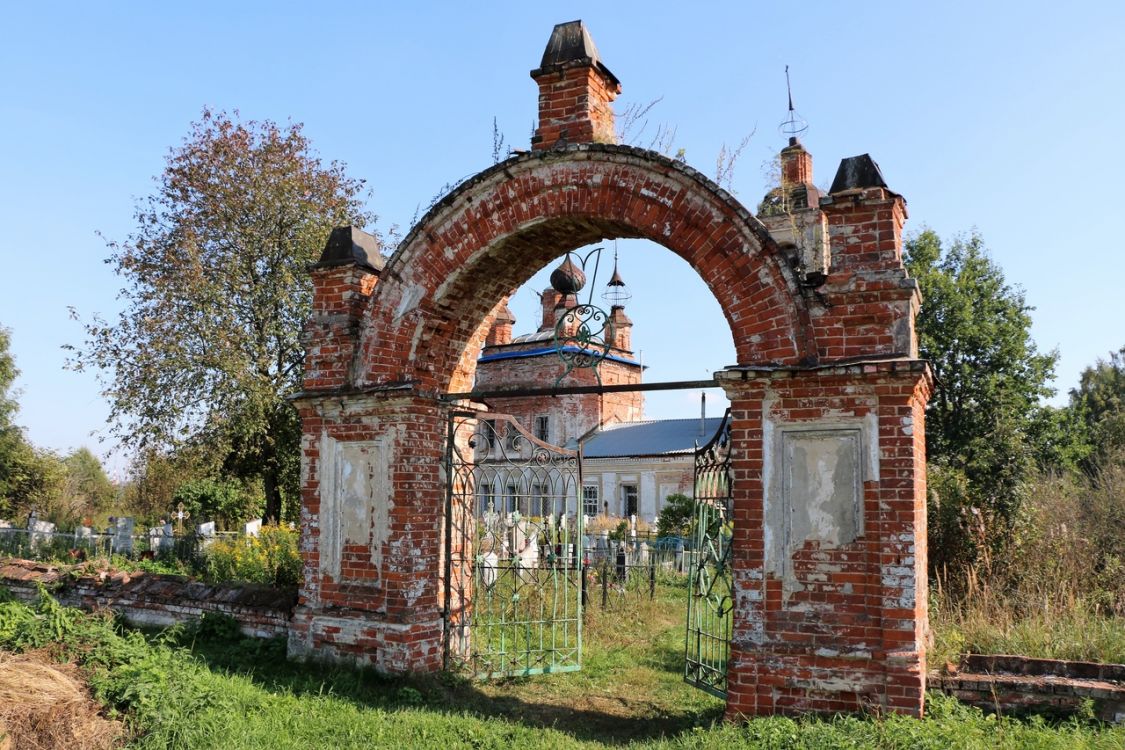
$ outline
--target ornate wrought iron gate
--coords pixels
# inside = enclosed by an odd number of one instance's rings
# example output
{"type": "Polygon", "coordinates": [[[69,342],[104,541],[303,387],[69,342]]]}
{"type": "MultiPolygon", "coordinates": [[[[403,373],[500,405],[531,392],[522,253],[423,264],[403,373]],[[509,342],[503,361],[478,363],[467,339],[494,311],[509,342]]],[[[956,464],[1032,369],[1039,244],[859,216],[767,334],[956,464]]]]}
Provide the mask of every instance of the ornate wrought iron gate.
{"type": "Polygon", "coordinates": [[[465,671],[480,678],[527,675],[580,670],[582,645],[582,559],[581,467],[580,452],[542,442],[510,415],[482,412],[454,412],[449,421],[447,467],[449,479],[445,549],[445,668],[465,671]]]}
{"type": "Polygon", "coordinates": [[[730,460],[730,413],[728,409],[718,430],[708,443],[695,451],[694,483],[695,515],[693,523],[687,623],[687,640],[684,678],[686,682],[722,698],[726,697],[732,623],[733,599],[731,567],[731,548],[732,514],[730,460]]]}

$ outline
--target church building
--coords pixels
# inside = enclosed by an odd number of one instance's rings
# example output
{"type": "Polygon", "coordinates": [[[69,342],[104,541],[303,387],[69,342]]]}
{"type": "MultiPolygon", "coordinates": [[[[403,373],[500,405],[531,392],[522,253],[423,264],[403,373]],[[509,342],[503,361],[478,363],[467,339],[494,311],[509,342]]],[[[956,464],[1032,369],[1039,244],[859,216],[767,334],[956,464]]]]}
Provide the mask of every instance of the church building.
{"type": "MultiPolygon", "coordinates": [[[[512,397],[494,396],[486,400],[491,411],[511,415],[544,443],[582,450],[581,510],[587,517],[628,518],[635,515],[638,520],[653,525],[669,494],[693,495],[694,447],[707,443],[720,425],[721,418],[645,420],[643,392],[596,392],[597,385],[641,385],[644,369],[631,348],[632,323],[624,309],[630,296],[616,265],[602,297],[610,307],[605,329],[608,351],[596,367],[576,367],[569,370],[556,341],[556,328],[567,334],[566,312],[579,304],[577,297],[586,280],[568,256],[552,275],[552,286],[541,292],[541,318],[536,331],[513,337],[515,318],[505,305],[487,336],[476,367],[476,391],[512,390],[512,397]],[[549,395],[516,395],[530,390],[548,389],[556,385],[592,387],[590,392],[549,395]],[[562,275],[564,283],[554,283],[562,275]]],[[[518,503],[492,498],[498,511],[518,503]]],[[[579,349],[562,342],[562,354],[569,348],[579,349]]]]}

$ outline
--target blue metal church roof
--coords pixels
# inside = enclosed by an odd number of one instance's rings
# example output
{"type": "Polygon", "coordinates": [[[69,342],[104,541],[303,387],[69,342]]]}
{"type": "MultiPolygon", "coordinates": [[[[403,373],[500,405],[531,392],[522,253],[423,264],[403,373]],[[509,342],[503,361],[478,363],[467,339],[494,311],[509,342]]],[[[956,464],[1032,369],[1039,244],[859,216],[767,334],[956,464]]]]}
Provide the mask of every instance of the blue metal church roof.
{"type": "Polygon", "coordinates": [[[675,419],[625,423],[604,427],[584,443],[584,457],[591,458],[673,455],[692,452],[697,444],[703,445],[710,441],[722,422],[722,417],[706,418],[702,431],[699,419],[675,419]]]}

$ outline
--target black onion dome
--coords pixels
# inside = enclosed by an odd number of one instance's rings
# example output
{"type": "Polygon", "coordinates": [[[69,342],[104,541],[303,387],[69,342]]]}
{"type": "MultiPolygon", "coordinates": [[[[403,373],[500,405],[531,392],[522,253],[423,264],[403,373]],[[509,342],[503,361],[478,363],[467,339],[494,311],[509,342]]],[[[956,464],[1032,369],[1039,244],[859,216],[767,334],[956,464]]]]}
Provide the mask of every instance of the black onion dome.
{"type": "Polygon", "coordinates": [[[586,282],[586,274],[572,262],[568,255],[559,267],[554,270],[550,277],[550,283],[555,290],[565,295],[575,294],[583,288],[586,282]]]}

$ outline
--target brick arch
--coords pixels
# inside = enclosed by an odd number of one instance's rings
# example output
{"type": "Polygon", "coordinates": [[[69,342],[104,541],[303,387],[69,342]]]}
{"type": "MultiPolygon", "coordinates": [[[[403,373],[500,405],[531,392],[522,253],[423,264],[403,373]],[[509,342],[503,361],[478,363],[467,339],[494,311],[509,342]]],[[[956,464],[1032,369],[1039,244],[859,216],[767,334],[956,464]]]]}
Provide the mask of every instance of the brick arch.
{"type": "Polygon", "coordinates": [[[314,268],[313,314],[303,334],[308,345],[303,392],[296,400],[302,419],[302,549],[305,573],[290,629],[289,655],[351,661],[395,673],[437,671],[443,664],[445,531],[452,526],[445,452],[451,407],[441,394],[470,390],[478,350],[503,298],[556,255],[592,242],[617,237],[648,238],[678,254],[705,280],[726,316],[739,363],[715,374],[731,403],[731,568],[735,593],[728,668],[728,716],[883,709],[918,715],[923,707],[926,667],[925,408],[931,386],[927,366],[918,360],[914,324],[919,292],[901,264],[905,199],[888,189],[878,165],[866,154],[844,160],[827,196],[812,184],[812,157],[795,137],[781,153],[783,214],[757,219],[713,183],[685,165],[644,150],[594,143],[613,139],[612,101],[621,90],[581,21],[557,25],[533,78],[539,86],[539,122],[530,153],[513,157],[464,182],[430,210],[385,266],[373,238],[353,228],[337,229],[314,268]],[[807,299],[788,257],[793,253],[803,281],[819,285],[807,299]],[[796,251],[780,249],[766,229],[781,241],[795,241],[796,251]]]}
{"type": "Polygon", "coordinates": [[[498,303],[549,261],[564,252],[605,239],[644,237],[677,253],[701,276],[720,304],[729,325],[739,364],[795,365],[816,362],[817,348],[808,310],[792,268],[763,225],[728,193],[688,166],[647,150],[615,145],[585,144],[515,156],[464,182],[430,210],[405,239],[387,265],[367,307],[354,373],[357,387],[410,382],[427,391],[467,390],[471,385],[476,352],[498,303]]]}

